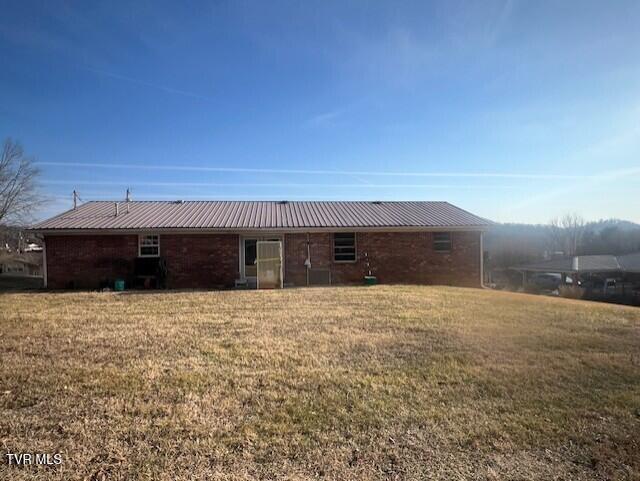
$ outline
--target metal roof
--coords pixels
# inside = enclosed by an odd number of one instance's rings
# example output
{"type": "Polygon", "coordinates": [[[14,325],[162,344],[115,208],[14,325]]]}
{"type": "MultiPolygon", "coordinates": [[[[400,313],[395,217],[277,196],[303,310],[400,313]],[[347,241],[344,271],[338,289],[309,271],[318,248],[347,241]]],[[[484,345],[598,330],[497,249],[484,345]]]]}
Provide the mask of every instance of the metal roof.
{"type": "Polygon", "coordinates": [[[479,217],[446,202],[424,201],[416,202],[316,201],[136,201],[128,202],[92,201],[32,226],[31,230],[41,231],[56,230],[113,230],[136,229],[200,229],[223,230],[288,229],[294,230],[340,228],[458,228],[481,229],[491,225],[490,221],[479,217]]]}
{"type": "Polygon", "coordinates": [[[581,272],[594,272],[617,271],[621,269],[616,256],[610,255],[586,255],[584,256],[578,256],[574,257],[574,266],[576,271],[581,272]]]}
{"type": "Polygon", "coordinates": [[[626,272],[640,272],[640,253],[636,253],[619,256],[609,255],[586,255],[555,259],[513,267],[514,270],[536,272],[561,273],[571,273],[626,272]]]}
{"type": "Polygon", "coordinates": [[[548,272],[552,273],[557,272],[561,273],[564,272],[575,272],[573,258],[558,258],[519,266],[511,267],[511,269],[523,271],[540,272],[548,272]]]}
{"type": "Polygon", "coordinates": [[[618,261],[621,267],[625,272],[634,273],[640,273],[640,253],[632,253],[634,254],[629,254],[617,257],[618,261]]]}

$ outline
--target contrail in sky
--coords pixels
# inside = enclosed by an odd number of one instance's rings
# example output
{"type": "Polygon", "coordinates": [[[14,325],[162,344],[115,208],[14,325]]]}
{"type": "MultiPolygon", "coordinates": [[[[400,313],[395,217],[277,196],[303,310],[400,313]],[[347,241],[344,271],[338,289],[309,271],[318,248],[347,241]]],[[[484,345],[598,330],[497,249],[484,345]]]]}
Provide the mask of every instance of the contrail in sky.
{"type": "Polygon", "coordinates": [[[289,174],[304,175],[346,175],[357,176],[422,177],[477,178],[541,179],[560,180],[593,179],[600,178],[602,174],[585,175],[575,174],[547,174],[525,173],[491,172],[409,172],[377,171],[356,171],[288,169],[255,168],[233,167],[215,167],[180,165],[156,165],[152,166],[141,164],[116,164],[94,163],[56,162],[36,162],[42,166],[57,166],[106,169],[128,169],[174,171],[186,171],[240,173],[289,174]]]}
{"type": "Polygon", "coordinates": [[[453,184],[449,185],[441,184],[381,184],[363,183],[353,184],[341,183],[337,184],[325,183],[237,183],[215,182],[188,182],[136,181],[111,181],[89,180],[44,180],[40,183],[52,185],[101,185],[124,186],[128,185],[135,186],[178,187],[298,187],[302,188],[313,187],[378,188],[446,188],[451,189],[455,188],[474,189],[516,189],[520,188],[516,186],[492,185],[457,185],[453,184]]]}
{"type": "Polygon", "coordinates": [[[192,92],[173,88],[148,82],[134,78],[88,67],[83,67],[87,70],[99,75],[102,75],[110,78],[127,82],[150,88],[161,90],[167,93],[180,95],[209,101],[213,101],[215,99],[192,92]]]}

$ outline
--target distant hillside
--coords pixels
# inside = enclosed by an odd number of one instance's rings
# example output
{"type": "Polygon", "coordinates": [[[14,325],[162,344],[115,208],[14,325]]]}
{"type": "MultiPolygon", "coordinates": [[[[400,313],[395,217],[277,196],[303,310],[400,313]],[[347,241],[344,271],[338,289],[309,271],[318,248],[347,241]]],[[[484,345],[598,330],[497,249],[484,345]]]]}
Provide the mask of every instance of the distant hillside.
{"type": "Polygon", "coordinates": [[[607,219],[605,220],[601,220],[587,224],[589,226],[594,230],[597,231],[608,228],[613,227],[617,228],[623,231],[635,231],[640,230],[640,224],[629,221],[617,219],[607,219]]]}
{"type": "Polygon", "coordinates": [[[623,254],[640,251],[640,225],[627,221],[614,219],[612,220],[603,220],[587,224],[579,253],[587,255],[590,254],[623,254]]]}
{"type": "MultiPolygon", "coordinates": [[[[490,268],[511,266],[564,254],[563,250],[555,245],[552,227],[548,225],[514,224],[497,224],[486,234],[484,240],[484,248],[487,255],[487,264],[490,268]]],[[[597,254],[612,254],[617,255],[640,251],[640,225],[629,221],[614,219],[608,219],[587,223],[584,227],[576,254],[586,255],[597,254]]]]}

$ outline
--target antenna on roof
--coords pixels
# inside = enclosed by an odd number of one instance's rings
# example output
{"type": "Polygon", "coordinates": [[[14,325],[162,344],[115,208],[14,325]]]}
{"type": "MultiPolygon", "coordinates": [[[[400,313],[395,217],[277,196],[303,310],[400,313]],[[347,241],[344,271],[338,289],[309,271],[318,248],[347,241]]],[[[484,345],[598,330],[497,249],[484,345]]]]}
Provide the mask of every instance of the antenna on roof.
{"type": "Polygon", "coordinates": [[[126,190],[126,202],[130,202],[131,200],[131,194],[129,186],[126,190]]]}
{"type": "Polygon", "coordinates": [[[77,207],[77,201],[79,197],[76,190],[73,190],[73,209],[75,210],[77,207]]]}

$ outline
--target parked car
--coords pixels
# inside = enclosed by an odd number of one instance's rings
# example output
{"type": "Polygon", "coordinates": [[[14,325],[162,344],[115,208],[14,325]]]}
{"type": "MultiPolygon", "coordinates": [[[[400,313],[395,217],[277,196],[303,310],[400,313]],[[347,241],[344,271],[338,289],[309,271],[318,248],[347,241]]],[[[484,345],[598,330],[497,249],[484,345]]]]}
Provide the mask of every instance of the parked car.
{"type": "Polygon", "coordinates": [[[553,291],[558,289],[561,283],[561,277],[559,274],[547,273],[543,273],[539,274],[535,274],[529,278],[528,283],[537,289],[543,291],[553,291]]]}

